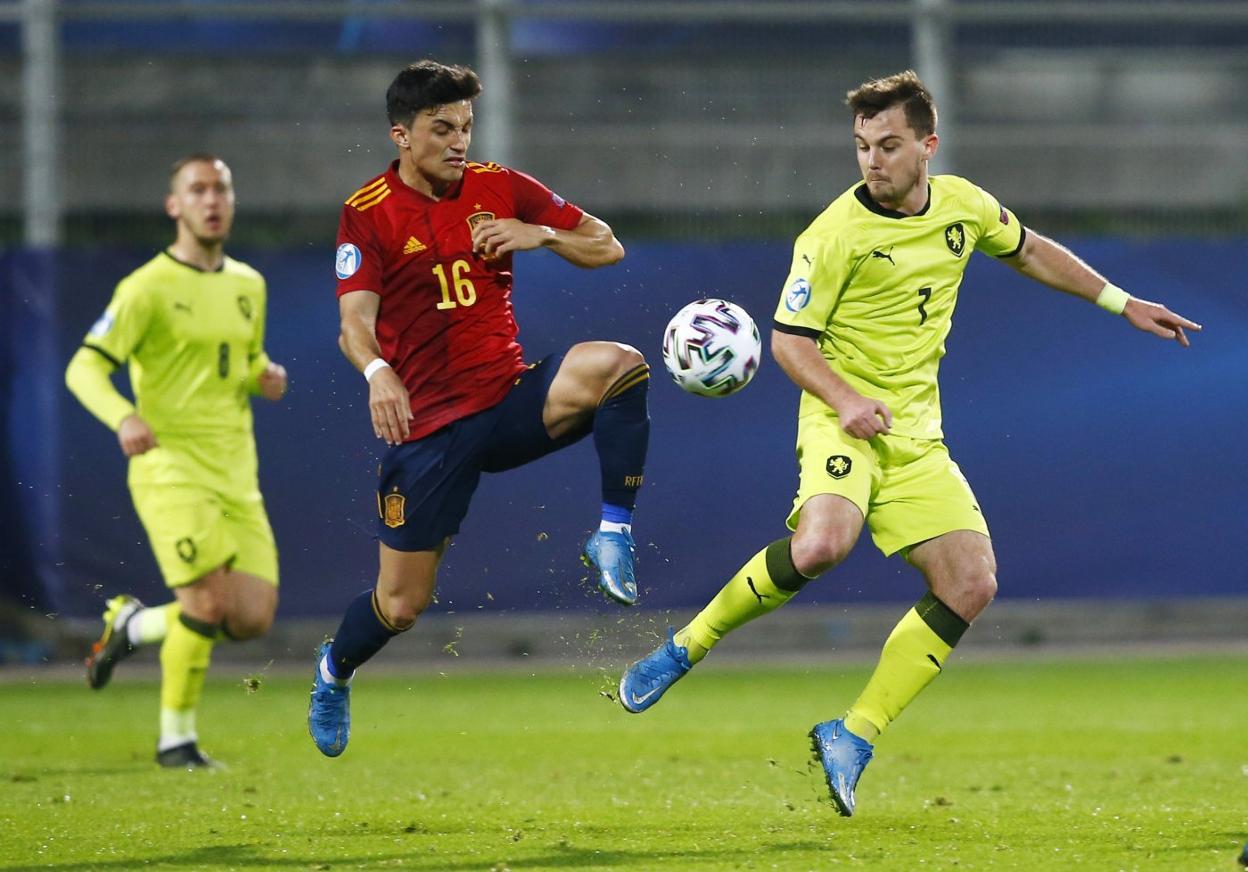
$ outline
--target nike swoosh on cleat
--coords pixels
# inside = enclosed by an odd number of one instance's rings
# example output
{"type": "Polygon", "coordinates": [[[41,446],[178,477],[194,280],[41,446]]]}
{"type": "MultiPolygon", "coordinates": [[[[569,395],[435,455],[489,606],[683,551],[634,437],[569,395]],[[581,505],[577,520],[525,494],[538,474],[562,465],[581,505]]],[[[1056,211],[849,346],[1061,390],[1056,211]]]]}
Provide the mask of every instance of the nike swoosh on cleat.
{"type": "Polygon", "coordinates": [[[659,688],[655,688],[645,694],[640,696],[634,693],[630,694],[631,702],[635,705],[640,705],[645,703],[650,698],[659,692],[659,688]]]}

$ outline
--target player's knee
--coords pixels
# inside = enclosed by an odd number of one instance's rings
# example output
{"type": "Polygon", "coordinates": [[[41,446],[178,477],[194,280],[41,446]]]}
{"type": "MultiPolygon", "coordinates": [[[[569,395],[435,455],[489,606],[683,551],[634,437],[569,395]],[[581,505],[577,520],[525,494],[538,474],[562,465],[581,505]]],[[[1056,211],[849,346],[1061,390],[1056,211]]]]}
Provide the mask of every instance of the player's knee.
{"type": "Polygon", "coordinates": [[[616,349],[617,368],[624,372],[628,372],[645,363],[646,363],[644,355],[637,349],[633,346],[621,343],[612,343],[616,349]]]}
{"type": "Polygon", "coordinates": [[[963,573],[959,579],[958,586],[961,590],[959,599],[964,602],[977,614],[988,606],[995,597],[997,590],[997,584],[995,573],[987,567],[982,567],[963,573]]]}
{"type": "Polygon", "coordinates": [[[403,595],[393,596],[379,597],[378,604],[384,613],[385,620],[393,627],[401,631],[409,629],[429,605],[431,597],[409,596],[403,595]]]}
{"type": "Polygon", "coordinates": [[[182,614],[202,623],[212,625],[220,625],[226,618],[228,614],[228,599],[223,592],[209,588],[196,590],[193,596],[179,596],[182,614]]]}
{"type": "Polygon", "coordinates": [[[227,617],[222,624],[223,633],[230,639],[234,641],[243,641],[257,638],[266,634],[271,628],[273,621],[272,613],[265,614],[261,613],[227,617]]]}
{"type": "Polygon", "coordinates": [[[646,362],[644,355],[633,346],[617,342],[600,340],[582,344],[587,371],[596,373],[598,377],[608,384],[646,362]]]}
{"type": "Polygon", "coordinates": [[[855,544],[852,539],[834,532],[826,532],[822,535],[808,534],[795,534],[792,540],[791,551],[794,566],[804,577],[813,578],[842,562],[855,544]]]}

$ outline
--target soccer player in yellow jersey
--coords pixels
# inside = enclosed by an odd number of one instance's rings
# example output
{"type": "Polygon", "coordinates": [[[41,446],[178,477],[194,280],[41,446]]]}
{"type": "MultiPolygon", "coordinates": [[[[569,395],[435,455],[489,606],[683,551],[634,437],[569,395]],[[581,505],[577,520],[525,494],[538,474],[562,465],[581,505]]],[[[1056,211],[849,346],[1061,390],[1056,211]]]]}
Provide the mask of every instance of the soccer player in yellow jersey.
{"type": "Polygon", "coordinates": [[[87,409],[117,434],[122,453],[129,458],[128,485],[166,584],[173,589],[174,601],[150,609],[124,594],[109,600],[103,633],[87,660],[88,685],[99,690],[109,681],[114,665],[140,645],[161,642],[162,687],[157,762],[164,766],[193,767],[213,765],[197,746],[196,711],[213,645],[219,637],[241,640],[262,635],[271,626],[277,602],[278,568],[276,548],[258,484],[250,395],[278,401],[286,391],[286,371],[265,354],[266,286],[260,273],[223,253],[236,208],[230,168],[214,155],[196,154],[179,160],[173,167],[165,211],[176,224],[176,238],[169,247],[121,281],[103,315],[95,322],[66,370],[66,384],[87,409]],[[114,388],[110,375],[127,362],[135,400],[133,404],[114,388]]]}
{"type": "Polygon", "coordinates": [[[912,70],[863,84],[847,95],[862,181],[840,196],[799,236],[774,320],[772,355],[801,390],[797,445],[801,483],[787,524],[794,534],[771,544],[754,555],[690,623],[626,671],[620,682],[620,702],[631,713],[646,710],[730,631],[788,601],[804,584],[845,559],[866,523],[876,544],[887,556],[898,553],[925,576],[927,591],[887,637],[875,672],[843,718],[817,724],[810,732],[815,758],[822,764],[833,801],[843,816],[854,814],[856,785],[878,736],[939,672],[964,631],[994,597],[996,564],[987,524],[968,484],[943,444],[937,373],[963,273],[974,249],[992,255],[1032,279],[1120,314],[1134,327],[1185,346],[1198,325],[1155,303],[1129,296],[1057,243],[1024,228],[1013,214],[972,182],[950,175],[928,177],[927,165],[939,146],[933,98],[912,70]]]}

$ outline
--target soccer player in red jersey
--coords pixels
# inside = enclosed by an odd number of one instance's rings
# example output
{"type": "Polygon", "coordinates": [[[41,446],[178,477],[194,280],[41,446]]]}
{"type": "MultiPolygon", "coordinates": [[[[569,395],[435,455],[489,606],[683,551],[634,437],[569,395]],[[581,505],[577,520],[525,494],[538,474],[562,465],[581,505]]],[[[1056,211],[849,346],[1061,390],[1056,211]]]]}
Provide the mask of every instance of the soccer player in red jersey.
{"type": "Polygon", "coordinates": [[[387,109],[398,160],[345,201],[340,220],[336,266],[341,321],[340,350],[367,378],[374,433],[387,443],[378,488],[380,566],[376,588],[362,592],[350,603],[335,637],[321,648],[309,712],[309,729],[318,748],[329,757],[343,752],[349,735],[349,681],[354,672],[395,635],[410,628],[432,599],[437,569],[449,538],[457,532],[482,472],[496,472],[522,465],[593,434],[602,473],[603,517],[581,554],[606,595],[627,606],[637,601],[631,517],[643,473],[649,427],[647,408],[648,366],[638,350],[615,342],[585,341],[533,364],[524,363],[510,299],[513,253],[547,247],[577,267],[593,268],[617,263],[625,252],[607,224],[560,198],[535,179],[509,168],[467,160],[479,79],[471,69],[423,60],[400,71],[387,92],[387,109]]]}

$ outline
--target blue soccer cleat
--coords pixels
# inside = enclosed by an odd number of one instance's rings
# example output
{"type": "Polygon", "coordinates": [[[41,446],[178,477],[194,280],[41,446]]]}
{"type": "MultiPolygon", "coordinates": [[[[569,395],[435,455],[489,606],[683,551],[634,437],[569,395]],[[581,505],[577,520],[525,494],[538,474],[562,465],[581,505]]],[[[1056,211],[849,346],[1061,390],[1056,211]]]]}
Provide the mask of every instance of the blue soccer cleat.
{"type": "Polygon", "coordinates": [[[816,724],[810,732],[814,757],[822,766],[833,802],[842,816],[849,817],[855,813],[855,788],[863,771],[873,755],[873,745],[849,731],[841,719],[816,724]]]}
{"type": "Polygon", "coordinates": [[[325,681],[321,673],[321,662],[328,654],[332,641],[324,641],[318,650],[317,663],[308,714],[308,729],[318,749],[329,758],[339,756],[345,749],[349,740],[350,724],[350,686],[325,681]]]}
{"type": "Polygon", "coordinates": [[[592,569],[596,569],[599,575],[598,586],[606,595],[624,605],[632,605],[636,603],[638,595],[634,572],[635,556],[635,545],[630,533],[626,531],[617,532],[600,530],[593,533],[586,542],[582,554],[582,561],[592,569]]]}
{"type": "Polygon", "coordinates": [[[673,631],[669,628],[668,637],[664,644],[648,655],[634,663],[626,670],[619,683],[619,702],[630,713],[640,713],[656,703],[669,688],[692,668],[687,649],[675,644],[673,631]]]}

